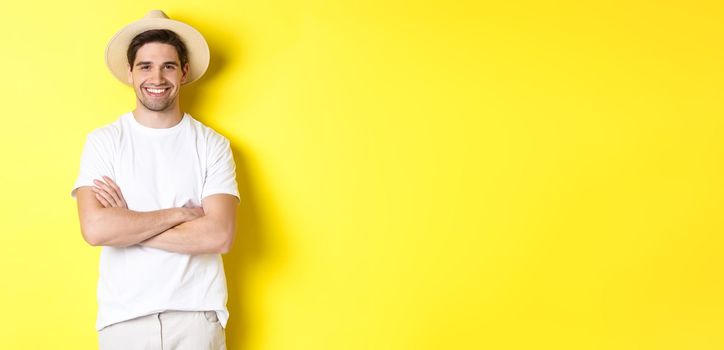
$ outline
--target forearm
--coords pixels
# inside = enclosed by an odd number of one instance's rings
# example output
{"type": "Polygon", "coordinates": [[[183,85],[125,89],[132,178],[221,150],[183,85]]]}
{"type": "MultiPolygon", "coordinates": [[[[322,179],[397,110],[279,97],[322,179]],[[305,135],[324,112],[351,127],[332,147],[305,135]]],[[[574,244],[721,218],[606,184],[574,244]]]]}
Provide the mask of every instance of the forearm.
{"type": "Polygon", "coordinates": [[[141,245],[180,253],[193,255],[202,254],[223,254],[229,251],[233,238],[234,226],[233,222],[225,224],[209,216],[205,216],[194,220],[185,222],[169,229],[162,233],[154,236],[140,243],[141,245]]]}
{"type": "Polygon", "coordinates": [[[187,208],[173,208],[147,212],[140,212],[122,208],[111,207],[96,210],[81,223],[81,227],[86,240],[93,245],[124,247],[137,244],[188,220],[187,208]]]}

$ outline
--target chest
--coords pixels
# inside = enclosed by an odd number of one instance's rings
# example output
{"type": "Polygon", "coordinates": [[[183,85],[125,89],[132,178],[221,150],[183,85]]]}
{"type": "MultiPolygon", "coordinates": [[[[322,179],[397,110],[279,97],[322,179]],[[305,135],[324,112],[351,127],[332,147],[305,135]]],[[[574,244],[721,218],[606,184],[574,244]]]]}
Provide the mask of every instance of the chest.
{"type": "Polygon", "coordinates": [[[203,147],[195,142],[193,137],[183,134],[164,137],[144,138],[131,135],[122,139],[118,148],[114,162],[114,170],[117,182],[131,210],[146,211],[185,206],[200,206],[200,199],[204,178],[205,160],[203,147]]]}

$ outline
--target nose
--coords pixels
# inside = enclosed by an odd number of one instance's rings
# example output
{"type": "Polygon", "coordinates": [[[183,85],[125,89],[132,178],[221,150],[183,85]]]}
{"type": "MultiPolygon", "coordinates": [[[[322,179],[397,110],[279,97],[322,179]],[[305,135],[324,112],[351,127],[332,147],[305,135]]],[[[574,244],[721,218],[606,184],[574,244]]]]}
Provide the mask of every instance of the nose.
{"type": "Polygon", "coordinates": [[[158,69],[154,69],[151,74],[150,81],[151,83],[156,84],[161,84],[163,81],[162,67],[158,69]]]}

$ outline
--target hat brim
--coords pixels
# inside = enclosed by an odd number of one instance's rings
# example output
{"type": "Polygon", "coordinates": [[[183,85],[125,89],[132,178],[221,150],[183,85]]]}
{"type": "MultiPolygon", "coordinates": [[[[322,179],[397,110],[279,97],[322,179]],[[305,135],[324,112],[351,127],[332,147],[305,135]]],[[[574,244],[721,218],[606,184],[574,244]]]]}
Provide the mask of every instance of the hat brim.
{"type": "Polygon", "coordinates": [[[127,56],[127,51],[131,41],[135,36],[148,30],[159,29],[167,29],[173,31],[179,36],[186,46],[188,52],[189,70],[186,80],[183,84],[188,84],[200,78],[206,71],[208,67],[210,58],[210,54],[207,42],[198,30],[182,22],[163,18],[145,18],[127,25],[114,35],[107,45],[105,54],[106,64],[114,76],[123,83],[129,85],[128,81],[128,72],[129,66],[127,56]]]}

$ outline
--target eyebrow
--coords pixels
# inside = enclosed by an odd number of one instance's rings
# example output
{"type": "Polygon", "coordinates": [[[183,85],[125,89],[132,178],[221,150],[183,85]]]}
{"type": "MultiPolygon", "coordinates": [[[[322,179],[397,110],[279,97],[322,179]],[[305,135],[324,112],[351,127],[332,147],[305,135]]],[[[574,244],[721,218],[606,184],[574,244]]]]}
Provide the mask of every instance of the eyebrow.
{"type": "MultiPolygon", "coordinates": [[[[154,62],[146,61],[141,61],[134,65],[137,66],[146,65],[150,65],[154,62]]],[[[163,62],[162,65],[173,65],[178,67],[178,63],[174,61],[166,61],[168,62],[163,62]]]]}

